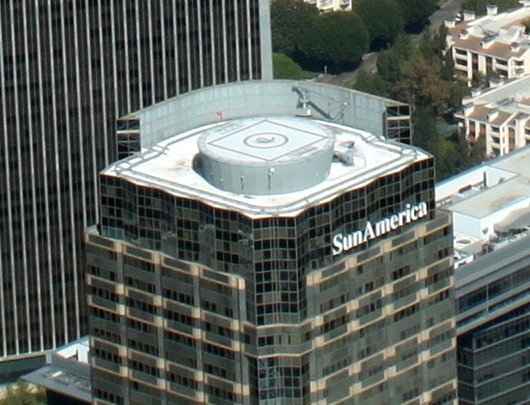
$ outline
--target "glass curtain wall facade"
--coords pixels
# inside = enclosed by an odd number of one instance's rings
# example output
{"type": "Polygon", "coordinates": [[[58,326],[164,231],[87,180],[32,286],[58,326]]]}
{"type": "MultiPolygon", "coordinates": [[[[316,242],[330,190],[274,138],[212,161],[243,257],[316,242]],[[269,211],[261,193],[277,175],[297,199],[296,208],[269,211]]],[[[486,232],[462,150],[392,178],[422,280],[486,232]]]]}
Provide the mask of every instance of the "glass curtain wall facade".
{"type": "Polygon", "coordinates": [[[410,106],[403,104],[399,104],[397,105],[390,105],[386,108],[385,115],[385,123],[386,137],[389,139],[395,140],[409,145],[413,143],[413,140],[411,124],[411,117],[410,106]]]}
{"type": "Polygon", "coordinates": [[[173,96],[206,86],[243,80],[271,78],[268,0],[129,0],[125,1],[103,0],[5,0],[0,3],[0,146],[0,359],[16,358],[60,346],[86,333],[86,303],[83,285],[83,229],[96,221],[97,189],[97,173],[118,157],[115,133],[115,118],[173,96]]]}
{"type": "Polygon", "coordinates": [[[527,403],[530,398],[530,305],[528,301],[530,290],[530,237],[526,236],[457,269],[457,277],[456,302],[457,306],[457,354],[459,389],[459,403],[465,405],[475,404],[486,405],[527,403]]]}
{"type": "Polygon", "coordinates": [[[340,193],[327,202],[307,207],[301,214],[288,217],[269,215],[255,219],[242,211],[218,208],[199,198],[178,197],[154,185],[139,185],[121,176],[101,175],[100,224],[87,231],[88,275],[92,346],[92,386],[96,404],[200,404],[328,404],[342,402],[350,404],[433,404],[456,403],[456,345],[453,298],[452,233],[449,215],[434,210],[434,173],[432,157],[393,173],[384,173],[366,185],[340,193]],[[429,212],[424,219],[340,254],[332,254],[332,241],[337,232],[364,228],[367,221],[386,217],[424,201],[429,212]]]}
{"type": "Polygon", "coordinates": [[[475,404],[491,405],[504,403],[509,404],[522,404],[528,402],[530,389],[530,304],[526,304],[501,316],[473,330],[458,336],[458,365],[459,387],[459,403],[464,405],[475,404]]]}

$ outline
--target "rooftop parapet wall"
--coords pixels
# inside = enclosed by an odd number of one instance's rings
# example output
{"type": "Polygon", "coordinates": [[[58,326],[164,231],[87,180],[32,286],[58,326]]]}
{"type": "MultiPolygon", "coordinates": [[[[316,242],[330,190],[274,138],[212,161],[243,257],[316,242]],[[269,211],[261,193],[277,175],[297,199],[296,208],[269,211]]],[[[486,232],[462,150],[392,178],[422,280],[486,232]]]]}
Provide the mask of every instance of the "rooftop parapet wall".
{"type": "Polygon", "coordinates": [[[216,86],[191,92],[122,118],[139,118],[142,123],[142,147],[147,148],[175,134],[225,119],[269,115],[279,116],[284,115],[302,115],[346,125],[382,136],[386,133],[384,115],[388,106],[398,106],[406,104],[392,100],[338,87],[310,82],[282,81],[265,82],[261,81],[216,86]]]}

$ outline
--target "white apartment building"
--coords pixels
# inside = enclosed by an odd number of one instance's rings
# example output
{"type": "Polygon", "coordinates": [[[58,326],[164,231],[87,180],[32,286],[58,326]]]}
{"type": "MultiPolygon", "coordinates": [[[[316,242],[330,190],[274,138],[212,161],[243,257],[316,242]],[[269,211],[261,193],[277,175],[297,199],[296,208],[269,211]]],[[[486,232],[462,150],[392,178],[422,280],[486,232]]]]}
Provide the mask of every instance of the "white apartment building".
{"type": "Polygon", "coordinates": [[[342,10],[351,11],[352,7],[353,0],[305,0],[305,2],[315,5],[319,10],[324,11],[335,11],[342,10]]]}
{"type": "Polygon", "coordinates": [[[530,0],[520,0],[521,7],[504,13],[497,13],[497,5],[487,5],[487,15],[476,19],[474,12],[463,11],[463,21],[457,22],[454,18],[445,20],[445,24],[448,28],[447,47],[451,53],[455,64],[455,71],[464,77],[470,84],[478,72],[488,77],[492,72],[510,78],[519,77],[530,72],[530,36],[526,34],[524,22],[530,18],[530,0]]]}
{"type": "Polygon", "coordinates": [[[505,81],[501,79],[490,79],[490,87],[485,89],[473,89],[471,96],[465,97],[462,101],[463,110],[454,115],[459,120],[459,124],[465,131],[466,138],[471,145],[481,138],[485,139],[486,154],[490,156],[500,156],[525,146],[530,143],[530,76],[505,81]]]}

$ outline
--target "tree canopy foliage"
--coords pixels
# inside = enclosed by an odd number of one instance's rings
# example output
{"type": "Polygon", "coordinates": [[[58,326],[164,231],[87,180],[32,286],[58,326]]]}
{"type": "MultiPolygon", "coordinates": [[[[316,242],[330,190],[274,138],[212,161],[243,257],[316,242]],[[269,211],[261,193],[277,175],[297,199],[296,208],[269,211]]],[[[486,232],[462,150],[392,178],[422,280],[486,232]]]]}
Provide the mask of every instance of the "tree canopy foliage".
{"type": "Polygon", "coordinates": [[[401,8],[405,23],[405,28],[408,33],[418,33],[422,31],[425,26],[429,24],[429,16],[436,10],[437,0],[397,0],[398,4],[401,8]]]}
{"type": "Polygon", "coordinates": [[[377,50],[390,47],[404,30],[420,31],[428,22],[428,17],[434,10],[435,0],[357,0],[352,11],[348,12],[341,11],[320,13],[315,5],[299,0],[271,0],[271,24],[273,52],[286,54],[305,69],[321,71],[326,65],[330,71],[338,72],[344,69],[350,69],[360,63],[362,56],[368,49],[377,50]]]}
{"type": "Polygon", "coordinates": [[[378,72],[374,74],[363,72],[358,73],[355,89],[407,102],[412,106],[413,136],[413,143],[432,153],[435,158],[438,179],[446,178],[481,162],[483,158],[483,145],[478,144],[471,148],[468,147],[463,134],[459,133],[452,121],[452,111],[460,108],[460,100],[469,91],[465,83],[457,83],[453,78],[451,61],[443,53],[444,48],[445,28],[441,28],[438,34],[423,38],[417,46],[413,46],[408,36],[399,37],[394,46],[380,53],[377,63],[378,72]],[[448,117],[449,123],[445,123],[448,117]]]}
{"type": "Polygon", "coordinates": [[[272,27],[271,32],[273,48],[274,52],[291,55],[300,49],[300,45],[303,40],[306,33],[313,25],[314,19],[318,16],[319,12],[315,5],[303,1],[305,0],[272,0],[270,13],[272,27]]]}
{"type": "Polygon", "coordinates": [[[45,394],[43,390],[39,388],[31,388],[25,381],[20,381],[19,383],[8,386],[6,389],[5,395],[0,400],[0,405],[45,405],[45,394]]]}
{"type": "Polygon", "coordinates": [[[273,75],[275,79],[302,79],[304,75],[302,68],[288,56],[280,53],[273,53],[273,75]]]}
{"type": "Polygon", "coordinates": [[[338,12],[320,13],[314,5],[306,3],[302,0],[271,0],[271,23],[273,51],[287,55],[305,68],[321,71],[327,65],[331,71],[344,68],[352,68],[361,61],[362,56],[368,49],[369,40],[368,33],[364,24],[357,14],[350,12],[338,12]]]}
{"type": "Polygon", "coordinates": [[[367,28],[370,40],[370,48],[373,50],[378,50],[389,46],[394,43],[398,35],[403,32],[405,23],[400,6],[393,0],[381,0],[377,1],[371,0],[359,0],[354,3],[355,10],[367,28]]]}
{"type": "Polygon", "coordinates": [[[369,39],[368,32],[358,15],[352,12],[335,12],[320,14],[314,21],[313,29],[305,36],[303,43],[302,51],[307,58],[320,62],[327,65],[332,69],[351,68],[360,62],[364,54],[368,51],[369,39]]]}

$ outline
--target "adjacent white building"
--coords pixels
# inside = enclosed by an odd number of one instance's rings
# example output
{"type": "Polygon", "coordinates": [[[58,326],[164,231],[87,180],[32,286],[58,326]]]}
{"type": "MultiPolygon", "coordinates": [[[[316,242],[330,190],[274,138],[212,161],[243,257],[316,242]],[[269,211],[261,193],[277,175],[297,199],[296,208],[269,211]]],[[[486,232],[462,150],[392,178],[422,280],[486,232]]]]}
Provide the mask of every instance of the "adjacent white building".
{"type": "Polygon", "coordinates": [[[455,70],[463,76],[469,83],[476,78],[477,72],[488,77],[492,72],[509,78],[519,77],[530,72],[530,37],[525,31],[525,20],[530,19],[530,0],[520,0],[521,7],[504,13],[497,13],[497,5],[487,5],[487,15],[476,19],[474,12],[463,11],[463,19],[460,23],[455,19],[449,19],[444,22],[448,28],[447,47],[450,51],[455,64],[455,70]]]}
{"type": "Polygon", "coordinates": [[[489,161],[440,183],[436,187],[436,205],[452,213],[454,233],[455,263],[457,267],[462,264],[471,261],[477,257],[507,244],[512,241],[529,234],[530,228],[530,148],[526,147],[508,155],[489,161]]]}
{"type": "Polygon", "coordinates": [[[455,276],[455,294],[457,339],[458,401],[460,405],[513,404],[528,403],[530,392],[529,364],[530,328],[530,147],[526,147],[478,166],[437,185],[436,190],[437,207],[452,212],[454,230],[455,276]]]}

